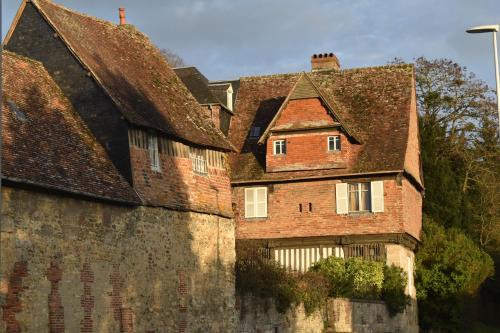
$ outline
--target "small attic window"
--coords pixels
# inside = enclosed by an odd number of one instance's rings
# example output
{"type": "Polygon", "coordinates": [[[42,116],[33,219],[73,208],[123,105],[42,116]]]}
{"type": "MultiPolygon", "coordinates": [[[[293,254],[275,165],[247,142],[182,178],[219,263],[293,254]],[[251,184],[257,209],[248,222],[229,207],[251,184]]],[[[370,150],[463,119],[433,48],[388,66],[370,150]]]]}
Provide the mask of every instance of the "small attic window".
{"type": "Polygon", "coordinates": [[[27,121],[27,118],[25,114],[19,108],[16,103],[12,100],[8,99],[7,102],[11,111],[15,116],[17,119],[23,122],[27,121]]]}
{"type": "Polygon", "coordinates": [[[261,128],[257,126],[252,126],[251,129],[250,134],[250,138],[258,138],[260,134],[260,130],[261,128]]]}

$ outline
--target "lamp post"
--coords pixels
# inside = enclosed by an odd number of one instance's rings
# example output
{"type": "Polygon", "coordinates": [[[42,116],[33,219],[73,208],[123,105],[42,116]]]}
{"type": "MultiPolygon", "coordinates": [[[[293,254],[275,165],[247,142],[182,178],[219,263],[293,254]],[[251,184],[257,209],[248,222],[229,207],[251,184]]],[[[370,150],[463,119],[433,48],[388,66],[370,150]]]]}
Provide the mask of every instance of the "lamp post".
{"type": "Polygon", "coordinates": [[[497,42],[496,35],[500,29],[500,25],[486,25],[482,26],[476,26],[465,31],[468,33],[485,33],[492,32],[493,38],[494,57],[495,65],[496,89],[497,99],[498,117],[499,127],[498,129],[500,134],[500,89],[499,68],[498,59],[497,42]]]}

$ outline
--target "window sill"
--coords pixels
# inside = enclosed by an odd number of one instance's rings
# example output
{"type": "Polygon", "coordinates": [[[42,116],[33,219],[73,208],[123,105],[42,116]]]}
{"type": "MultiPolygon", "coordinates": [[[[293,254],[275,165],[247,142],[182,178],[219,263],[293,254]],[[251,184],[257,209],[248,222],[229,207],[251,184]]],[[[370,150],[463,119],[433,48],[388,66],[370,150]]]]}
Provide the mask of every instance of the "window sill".
{"type": "Polygon", "coordinates": [[[370,211],[358,211],[354,212],[349,212],[347,215],[350,217],[361,217],[374,215],[374,213],[370,211]]]}
{"type": "Polygon", "coordinates": [[[249,218],[245,217],[244,220],[249,222],[253,222],[266,221],[268,220],[268,217],[253,217],[249,218]]]}

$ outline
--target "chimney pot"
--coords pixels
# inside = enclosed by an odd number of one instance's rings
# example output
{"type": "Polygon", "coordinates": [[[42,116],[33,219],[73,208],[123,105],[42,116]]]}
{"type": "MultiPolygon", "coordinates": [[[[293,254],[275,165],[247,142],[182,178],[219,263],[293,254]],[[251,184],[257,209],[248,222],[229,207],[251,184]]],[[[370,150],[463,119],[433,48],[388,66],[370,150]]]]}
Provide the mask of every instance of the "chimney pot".
{"type": "Polygon", "coordinates": [[[313,54],[311,57],[311,70],[314,71],[331,69],[335,70],[339,70],[340,68],[340,64],[338,59],[335,55],[334,53],[320,53],[318,54],[313,54]]]}
{"type": "Polygon", "coordinates": [[[119,13],[120,25],[125,25],[126,23],[126,17],[125,8],[121,7],[120,9],[119,7],[119,13]]]}

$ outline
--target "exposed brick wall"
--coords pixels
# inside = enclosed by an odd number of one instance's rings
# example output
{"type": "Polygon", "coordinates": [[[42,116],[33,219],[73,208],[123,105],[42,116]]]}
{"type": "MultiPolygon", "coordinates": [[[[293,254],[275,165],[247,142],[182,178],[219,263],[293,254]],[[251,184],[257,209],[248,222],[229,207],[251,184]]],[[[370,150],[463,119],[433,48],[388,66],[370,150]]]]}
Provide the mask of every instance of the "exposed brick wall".
{"type": "Polygon", "coordinates": [[[230,180],[227,170],[208,167],[208,174],[202,175],[193,171],[192,162],[188,157],[172,156],[160,152],[161,172],[152,170],[147,149],[131,146],[132,166],[135,188],[141,196],[149,204],[216,214],[224,216],[232,216],[230,180]]]}
{"type": "Polygon", "coordinates": [[[422,206],[423,200],[422,195],[407,179],[403,179],[402,185],[403,189],[403,209],[404,227],[405,231],[417,239],[420,239],[422,226],[422,206]]]}
{"type": "Polygon", "coordinates": [[[219,105],[212,105],[206,107],[208,110],[209,115],[212,121],[216,127],[220,129],[221,127],[220,119],[221,115],[220,116],[221,110],[221,106],[219,105]]]}
{"type": "Polygon", "coordinates": [[[412,95],[410,108],[408,138],[407,148],[405,156],[405,169],[419,181],[422,179],[420,164],[420,150],[419,133],[417,111],[416,105],[415,86],[414,80],[412,80],[413,85],[412,90],[412,95]]]}
{"type": "Polygon", "coordinates": [[[291,100],[282,112],[276,122],[273,128],[297,127],[303,125],[325,125],[334,124],[335,121],[324,106],[319,98],[312,98],[308,99],[291,100]]]}
{"type": "Polygon", "coordinates": [[[51,292],[48,298],[49,318],[49,333],[61,333],[65,331],[64,320],[64,309],[61,302],[59,283],[62,278],[62,270],[61,270],[58,262],[52,261],[49,268],[47,272],[47,278],[51,284],[51,292]]]}
{"type": "Polygon", "coordinates": [[[112,287],[112,290],[110,295],[111,299],[111,307],[113,311],[113,316],[116,322],[120,322],[121,318],[122,302],[122,298],[123,280],[120,275],[119,264],[113,264],[110,276],[110,283],[112,287]]]}
{"type": "Polygon", "coordinates": [[[285,133],[273,135],[267,140],[266,167],[266,172],[283,171],[324,169],[331,168],[337,168],[344,169],[351,166],[355,162],[355,158],[362,146],[350,143],[347,137],[341,132],[334,130],[326,131],[311,131],[300,133],[285,133]],[[328,151],[328,136],[340,135],[341,139],[341,151],[328,151]],[[273,141],[286,139],[286,146],[287,152],[283,155],[274,155],[273,146],[273,141]]]}
{"type": "MultiPolygon", "coordinates": [[[[339,180],[327,180],[274,184],[268,186],[268,217],[260,219],[244,219],[244,186],[233,187],[233,202],[235,206],[235,216],[237,223],[237,239],[264,239],[319,236],[394,233],[400,233],[407,232],[416,237],[414,226],[420,224],[419,216],[411,217],[420,207],[417,201],[415,206],[411,211],[404,209],[403,185],[398,185],[397,179],[385,178],[384,183],[384,213],[361,213],[345,215],[337,215],[336,210],[335,185],[339,180]],[[299,204],[302,204],[302,214],[299,210],[299,204]],[[310,203],[312,211],[308,212],[310,203]],[[411,218],[412,224],[407,223],[411,218]]],[[[351,182],[376,180],[378,179],[352,179],[351,182]]]]}
{"type": "Polygon", "coordinates": [[[94,274],[92,271],[89,262],[84,262],[80,275],[80,280],[83,285],[83,293],[81,296],[81,305],[83,309],[84,316],[81,322],[81,333],[93,333],[93,323],[92,314],[94,307],[94,297],[92,293],[92,284],[94,281],[94,274]]]}
{"type": "MultiPolygon", "coordinates": [[[[9,282],[7,288],[7,292],[5,296],[5,302],[2,306],[3,315],[1,319],[5,322],[6,333],[18,333],[22,332],[21,326],[15,315],[23,310],[23,304],[21,301],[20,295],[24,289],[22,280],[28,276],[28,269],[26,261],[19,261],[14,263],[12,270],[10,273],[9,282]]],[[[7,264],[2,259],[2,265],[7,264]]]]}
{"type": "Polygon", "coordinates": [[[44,332],[63,325],[66,332],[177,332],[180,323],[185,322],[187,332],[234,332],[236,323],[234,304],[234,220],[208,214],[175,211],[159,207],[133,207],[108,204],[2,186],[2,196],[0,258],[0,305],[2,313],[0,320],[0,332],[44,332]],[[185,296],[185,311],[180,312],[178,307],[180,290],[185,296]],[[179,271],[185,272],[180,280],[179,271]]]}
{"type": "MultiPolygon", "coordinates": [[[[351,167],[362,147],[361,145],[355,144],[346,137],[343,131],[335,129],[309,129],[311,130],[296,132],[275,132],[267,139],[266,156],[266,172],[280,171],[303,170],[335,168],[344,168],[351,167]],[[328,136],[340,135],[341,139],[341,151],[328,152],[328,136]],[[287,149],[286,155],[274,155],[273,146],[273,141],[286,139],[287,149]]],[[[301,128],[315,126],[326,126],[335,124],[334,120],[325,107],[317,97],[310,99],[303,99],[290,101],[279,117],[273,129],[294,128],[301,128]]]]}

